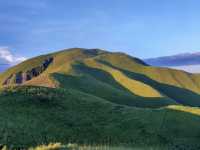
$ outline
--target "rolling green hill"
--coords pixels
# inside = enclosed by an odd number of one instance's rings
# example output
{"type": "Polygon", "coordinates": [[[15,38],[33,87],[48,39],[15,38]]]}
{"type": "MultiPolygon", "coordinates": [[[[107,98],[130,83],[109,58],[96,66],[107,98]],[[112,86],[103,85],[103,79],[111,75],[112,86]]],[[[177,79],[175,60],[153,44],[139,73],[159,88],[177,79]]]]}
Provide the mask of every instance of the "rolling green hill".
{"type": "Polygon", "coordinates": [[[11,68],[0,75],[0,109],[1,113],[0,120],[0,143],[17,146],[21,145],[28,146],[51,142],[58,142],[97,143],[119,144],[128,143],[134,146],[156,145],[179,146],[181,142],[187,145],[186,140],[189,146],[198,146],[198,141],[200,138],[200,108],[200,75],[166,68],[159,68],[150,66],[139,59],[122,53],[114,53],[98,49],[86,49],[74,48],[33,58],[11,68]]]}
{"type": "Polygon", "coordinates": [[[122,53],[113,53],[97,49],[85,49],[73,48],[75,49],[64,50],[59,52],[37,57],[26,61],[12,68],[0,75],[0,83],[1,87],[20,85],[33,85],[35,86],[71,88],[103,98],[105,98],[113,102],[116,101],[116,103],[140,107],[156,107],[165,106],[171,104],[180,104],[192,106],[200,106],[200,76],[187,73],[182,71],[164,68],[158,68],[149,66],[137,58],[132,57],[122,53]]]}

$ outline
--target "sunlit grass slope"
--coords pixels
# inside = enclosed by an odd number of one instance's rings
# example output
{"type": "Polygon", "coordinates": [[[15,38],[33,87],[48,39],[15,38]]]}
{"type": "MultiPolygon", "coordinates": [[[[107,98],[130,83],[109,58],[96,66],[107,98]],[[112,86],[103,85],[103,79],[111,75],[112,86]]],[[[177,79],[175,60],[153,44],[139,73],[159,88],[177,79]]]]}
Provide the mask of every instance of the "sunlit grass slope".
{"type": "Polygon", "coordinates": [[[106,63],[119,68],[122,69],[137,73],[143,74],[152,79],[161,83],[168,84],[175,86],[176,86],[190,90],[194,92],[200,93],[200,82],[199,84],[200,78],[199,76],[200,75],[187,73],[183,71],[166,68],[161,68],[150,66],[138,64],[135,63],[134,58],[131,57],[125,54],[117,53],[113,54],[105,54],[97,57],[96,60],[106,63]]]}
{"type": "MultiPolygon", "coordinates": [[[[71,88],[102,98],[106,98],[111,101],[115,101],[121,104],[129,104],[141,107],[159,107],[178,103],[193,106],[200,106],[200,98],[199,94],[200,88],[200,78],[199,76],[176,70],[161,68],[157,68],[149,66],[140,60],[122,53],[113,53],[97,49],[91,49],[93,50],[86,49],[74,48],[34,58],[26,61],[12,68],[0,75],[1,88],[3,83],[10,75],[29,70],[40,65],[46,59],[53,58],[53,62],[49,65],[47,69],[38,76],[22,84],[29,85],[51,87],[57,88],[55,87],[71,88]],[[119,97],[115,95],[120,95],[119,97]]],[[[12,86],[15,84],[11,84],[7,86],[12,86]]]]}
{"type": "Polygon", "coordinates": [[[186,144],[188,149],[192,146],[198,147],[200,136],[200,112],[198,106],[200,106],[200,75],[196,74],[190,74],[182,71],[149,66],[137,58],[132,57],[122,53],[113,53],[97,49],[85,49],[75,48],[73,49],[65,50],[37,57],[26,61],[8,70],[0,75],[0,143],[4,145],[25,146],[31,146],[58,142],[67,143],[71,142],[81,144],[102,144],[117,145],[129,144],[134,147],[157,146],[177,146],[186,144]],[[33,70],[50,58],[54,60],[36,76],[20,84],[16,84],[13,78],[9,84],[3,85],[10,76],[28,71],[33,70]]]}

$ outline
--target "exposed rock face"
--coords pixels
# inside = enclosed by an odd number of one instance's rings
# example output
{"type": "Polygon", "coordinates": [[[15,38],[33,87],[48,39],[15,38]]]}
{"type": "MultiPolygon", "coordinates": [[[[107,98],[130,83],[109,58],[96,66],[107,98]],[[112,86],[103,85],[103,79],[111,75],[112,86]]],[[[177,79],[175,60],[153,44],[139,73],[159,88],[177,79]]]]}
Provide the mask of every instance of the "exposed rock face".
{"type": "Polygon", "coordinates": [[[18,72],[20,73],[15,74],[15,83],[17,84],[21,84],[23,80],[22,72],[18,72]]]}
{"type": "Polygon", "coordinates": [[[11,75],[4,81],[3,85],[7,85],[7,84],[11,83],[11,79],[13,78],[13,74],[11,75]]]}
{"type": "Polygon", "coordinates": [[[47,59],[39,66],[31,69],[25,72],[21,71],[15,74],[10,75],[9,78],[8,78],[4,81],[3,85],[18,84],[23,84],[23,83],[32,79],[35,77],[39,76],[40,74],[44,72],[53,61],[53,58],[48,58],[50,59],[47,59]]]}

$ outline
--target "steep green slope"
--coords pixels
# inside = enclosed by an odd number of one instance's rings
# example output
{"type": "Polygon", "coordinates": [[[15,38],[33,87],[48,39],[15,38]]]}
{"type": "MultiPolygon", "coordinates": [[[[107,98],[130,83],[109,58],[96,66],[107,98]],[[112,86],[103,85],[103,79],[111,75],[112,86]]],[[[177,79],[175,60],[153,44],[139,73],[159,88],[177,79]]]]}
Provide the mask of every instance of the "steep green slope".
{"type": "Polygon", "coordinates": [[[132,61],[132,57],[129,56],[125,54],[117,53],[115,54],[107,54],[99,56],[96,59],[95,57],[96,60],[121,69],[137,73],[145,75],[150,78],[161,83],[167,84],[183,88],[190,90],[197,93],[200,93],[200,88],[199,83],[200,79],[199,75],[195,74],[191,74],[183,71],[172,69],[166,68],[162,68],[150,66],[143,65],[139,64],[139,65],[132,61]]]}
{"type": "Polygon", "coordinates": [[[83,143],[100,143],[113,144],[128,143],[135,147],[138,146],[160,146],[162,145],[173,146],[181,144],[188,144],[184,141],[190,142],[187,146],[199,146],[197,141],[199,140],[200,134],[200,124],[199,109],[179,106],[171,106],[167,108],[157,109],[140,109],[133,107],[128,107],[123,105],[119,105],[109,102],[105,99],[100,98],[74,90],[68,89],[53,89],[38,87],[19,87],[2,91],[1,90],[0,99],[0,143],[8,145],[19,146],[30,146],[53,142],[61,142],[66,143],[70,142],[83,143]]]}
{"type": "Polygon", "coordinates": [[[199,148],[200,130],[200,109],[196,106],[200,106],[200,75],[196,74],[191,74],[181,71],[164,68],[158,68],[149,66],[140,60],[122,53],[113,53],[97,49],[88,50],[84,49],[75,48],[37,57],[26,61],[8,70],[0,75],[0,143],[8,145],[21,146],[30,146],[52,142],[61,142],[66,143],[70,142],[83,143],[119,144],[123,143],[130,144],[134,146],[145,146],[152,145],[159,146],[163,145],[176,148],[182,144],[186,144],[188,150],[192,145],[197,149],[199,148]]]}
{"type": "Polygon", "coordinates": [[[163,68],[157,68],[149,66],[140,60],[122,53],[113,53],[97,49],[83,49],[75,48],[73,49],[65,50],[58,52],[34,58],[24,62],[12,68],[0,75],[0,83],[1,87],[20,85],[29,85],[49,87],[57,87],[70,88],[96,96],[101,98],[105,98],[115,103],[141,107],[157,107],[166,106],[172,104],[182,104],[192,106],[200,106],[200,79],[199,75],[194,75],[181,71],[163,68]]]}
{"type": "Polygon", "coordinates": [[[122,89],[123,87],[117,88],[110,84],[103,82],[101,82],[93,77],[85,75],[79,76],[81,77],[76,76],[72,76],[60,74],[54,74],[54,78],[60,83],[60,87],[62,87],[68,89],[74,89],[100,98],[104,98],[111,102],[113,102],[119,104],[130,106],[143,107],[152,108],[157,107],[168,106],[166,105],[176,104],[176,102],[170,99],[165,97],[161,98],[157,97],[151,97],[147,98],[138,96],[133,94],[127,90],[126,89],[122,89]]]}
{"type": "MultiPolygon", "coordinates": [[[[146,75],[139,73],[137,73],[129,71],[116,67],[104,62],[100,62],[104,64],[102,65],[107,65],[118,70],[122,72],[130,78],[144,83],[151,86],[152,87],[169,98],[173,99],[175,101],[180,104],[192,106],[200,106],[200,100],[199,102],[200,96],[198,93],[192,92],[192,90],[189,90],[185,88],[182,88],[178,86],[174,86],[169,84],[165,84],[152,79],[146,75]]],[[[141,92],[145,91],[143,90],[145,89],[141,88],[142,91],[141,92]]]]}

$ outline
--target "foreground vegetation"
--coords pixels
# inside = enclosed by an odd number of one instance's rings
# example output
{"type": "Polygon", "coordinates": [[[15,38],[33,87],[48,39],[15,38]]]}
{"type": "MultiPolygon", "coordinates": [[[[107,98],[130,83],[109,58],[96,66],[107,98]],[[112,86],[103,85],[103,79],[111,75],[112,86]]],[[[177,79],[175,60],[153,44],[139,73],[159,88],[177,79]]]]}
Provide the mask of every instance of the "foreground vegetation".
{"type": "Polygon", "coordinates": [[[199,115],[194,113],[195,109],[198,113],[198,108],[175,106],[157,109],[146,109],[131,107],[124,105],[115,104],[103,99],[71,89],[54,89],[38,87],[17,87],[1,91],[0,98],[0,143],[14,147],[27,147],[39,145],[46,143],[54,142],[70,143],[68,142],[90,145],[98,144],[103,145],[130,145],[133,147],[154,147],[177,146],[186,145],[186,147],[199,147],[200,131],[200,119],[199,115]],[[182,112],[183,108],[187,112],[182,112]]]}
{"type": "Polygon", "coordinates": [[[4,73],[0,74],[0,107],[0,145],[6,145],[10,148],[33,147],[44,144],[44,145],[33,149],[62,149],[70,149],[66,143],[77,143],[79,149],[84,149],[84,145],[92,145],[85,148],[88,149],[134,149],[140,148],[165,149],[200,149],[200,125],[200,76],[181,71],[164,68],[157,68],[149,66],[138,59],[121,53],[112,53],[100,50],[72,49],[71,50],[45,55],[28,60],[10,69],[4,73]],[[51,142],[53,143],[60,142],[65,145],[53,144],[47,145],[51,142]],[[48,65],[46,65],[47,60],[51,60],[48,65]]]}
{"type": "MultiPolygon", "coordinates": [[[[198,150],[199,148],[200,147],[195,147],[191,145],[180,145],[172,146],[172,145],[167,147],[157,146],[149,146],[137,147],[133,147],[129,145],[114,146],[104,145],[85,145],[71,144],[71,143],[64,145],[60,143],[49,143],[51,144],[36,146],[37,147],[23,148],[17,148],[19,149],[36,150],[198,150]]],[[[11,146],[9,149],[7,146],[3,146],[1,150],[12,150],[11,146]]]]}

